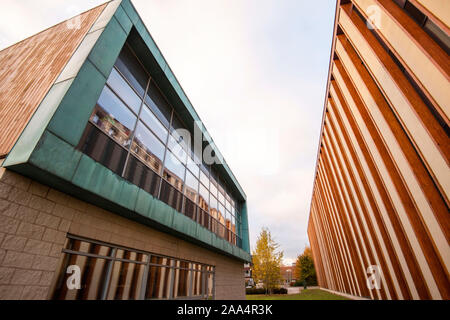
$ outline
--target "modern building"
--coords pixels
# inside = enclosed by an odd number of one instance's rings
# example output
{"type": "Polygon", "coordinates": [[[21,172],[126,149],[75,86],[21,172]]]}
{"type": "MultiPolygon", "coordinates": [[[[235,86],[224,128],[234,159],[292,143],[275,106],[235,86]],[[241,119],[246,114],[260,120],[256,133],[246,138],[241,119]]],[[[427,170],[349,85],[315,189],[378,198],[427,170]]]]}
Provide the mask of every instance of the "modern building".
{"type": "Polygon", "coordinates": [[[244,278],[244,263],[250,261],[246,195],[217,148],[183,90],[132,4],[129,0],[113,0],[0,51],[0,299],[245,299],[244,278]],[[194,138],[190,142],[183,133],[200,133],[199,148],[194,148],[194,138]],[[211,163],[203,159],[202,153],[208,151],[217,160],[211,163]]]}
{"type": "Polygon", "coordinates": [[[450,155],[449,130],[450,102],[450,67],[449,50],[450,2],[446,0],[337,0],[335,23],[321,133],[309,220],[308,233],[320,286],[332,290],[373,299],[450,299],[449,271],[450,267],[450,217],[449,213],[450,183],[449,159],[450,155]]]}

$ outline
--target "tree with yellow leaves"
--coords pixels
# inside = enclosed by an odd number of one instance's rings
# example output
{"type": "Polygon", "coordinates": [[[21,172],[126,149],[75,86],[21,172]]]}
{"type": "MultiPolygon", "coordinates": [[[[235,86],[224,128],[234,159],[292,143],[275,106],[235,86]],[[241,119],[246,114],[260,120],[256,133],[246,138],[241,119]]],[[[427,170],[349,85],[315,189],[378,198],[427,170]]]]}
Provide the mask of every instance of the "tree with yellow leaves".
{"type": "Polygon", "coordinates": [[[263,228],[256,242],[256,249],[252,252],[253,273],[252,273],[255,283],[262,282],[265,289],[266,289],[266,293],[270,294],[273,289],[277,287],[282,279],[280,266],[283,256],[283,252],[278,250],[279,246],[272,238],[270,231],[266,228],[263,228]]]}

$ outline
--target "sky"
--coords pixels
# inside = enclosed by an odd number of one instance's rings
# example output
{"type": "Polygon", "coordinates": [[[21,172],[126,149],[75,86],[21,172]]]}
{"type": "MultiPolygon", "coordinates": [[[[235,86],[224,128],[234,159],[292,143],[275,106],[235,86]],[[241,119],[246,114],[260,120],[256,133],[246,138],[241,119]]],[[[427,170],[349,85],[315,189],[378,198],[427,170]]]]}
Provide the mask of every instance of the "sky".
{"type": "MultiPolygon", "coordinates": [[[[247,202],[251,249],[255,247],[257,237],[263,227],[267,227],[283,252],[286,264],[292,263],[308,244],[307,227],[327,77],[334,19],[335,0],[131,0],[216,144],[247,195],[247,202]]],[[[25,38],[104,2],[103,0],[3,0],[0,15],[0,50],[25,38]]]]}

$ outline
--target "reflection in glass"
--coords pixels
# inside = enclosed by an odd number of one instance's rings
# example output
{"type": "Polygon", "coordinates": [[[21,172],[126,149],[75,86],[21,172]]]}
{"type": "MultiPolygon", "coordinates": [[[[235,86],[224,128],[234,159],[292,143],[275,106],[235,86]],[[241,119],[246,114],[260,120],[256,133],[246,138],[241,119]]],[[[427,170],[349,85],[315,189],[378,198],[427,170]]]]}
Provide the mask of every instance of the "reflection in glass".
{"type": "Polygon", "coordinates": [[[124,147],[122,147],[93,124],[89,122],[87,125],[79,144],[77,148],[84,153],[96,161],[100,163],[119,175],[122,173],[124,167],[128,152],[124,147]]]}
{"type": "Polygon", "coordinates": [[[142,100],[129,85],[123,78],[115,68],[113,68],[111,73],[107,81],[108,84],[117,95],[138,115],[140,107],[141,106],[142,100]]]}
{"type": "Polygon", "coordinates": [[[185,146],[181,137],[174,132],[169,136],[168,147],[183,163],[184,164],[186,164],[187,156],[185,146]]]}
{"type": "Polygon", "coordinates": [[[222,204],[218,203],[218,215],[217,220],[223,224],[225,225],[225,212],[224,208],[222,204]]]}
{"type": "Polygon", "coordinates": [[[182,191],[183,182],[184,180],[185,168],[181,162],[177,158],[174,154],[169,151],[167,151],[163,176],[164,178],[179,190],[182,191]]]}
{"type": "Polygon", "coordinates": [[[168,128],[171,116],[171,108],[157,87],[153,81],[151,81],[148,91],[145,97],[145,100],[147,104],[161,122],[168,128]]]}
{"type": "Polygon", "coordinates": [[[157,197],[159,188],[159,182],[161,178],[155,172],[155,171],[159,172],[161,165],[153,171],[133,156],[130,156],[127,163],[127,167],[125,171],[124,178],[146,191],[155,197],[157,197]]]}
{"type": "Polygon", "coordinates": [[[115,64],[115,65],[125,77],[137,91],[141,97],[143,96],[148,80],[148,76],[137,59],[132,52],[128,47],[129,46],[124,46],[115,64]]]}
{"type": "Polygon", "coordinates": [[[164,258],[160,257],[152,256],[150,262],[152,264],[157,264],[149,266],[149,271],[147,281],[146,299],[168,299],[170,292],[170,285],[171,273],[174,271],[168,267],[171,265],[171,259],[164,258]]]}
{"type": "Polygon", "coordinates": [[[204,172],[203,170],[200,170],[200,180],[205,186],[209,188],[209,181],[208,177],[204,172]]]}
{"type": "Polygon", "coordinates": [[[128,146],[130,141],[131,132],[133,129],[136,122],[136,117],[120,100],[108,87],[104,87],[93,113],[92,114],[90,120],[95,124],[103,131],[123,146],[128,146]]]}
{"type": "MultiPolygon", "coordinates": [[[[144,272],[145,266],[142,264],[128,263],[130,262],[115,261],[112,268],[112,272],[107,295],[107,300],[136,300],[140,298],[142,287],[142,279],[144,272]]],[[[133,253],[127,252],[127,255],[123,256],[124,260],[130,254],[138,255],[134,251],[133,253]]]]}
{"type": "Polygon", "coordinates": [[[174,282],[174,298],[181,297],[186,297],[188,294],[189,287],[188,283],[188,279],[189,271],[185,269],[189,268],[188,267],[188,263],[183,261],[177,261],[176,266],[176,267],[181,269],[175,269],[174,282]]]}
{"type": "Polygon", "coordinates": [[[195,203],[197,203],[198,197],[198,191],[199,183],[197,179],[188,171],[186,172],[185,191],[185,195],[191,200],[195,203]]]}
{"type": "MultiPolygon", "coordinates": [[[[190,156],[188,156],[187,161],[187,167],[194,175],[194,176],[198,178],[199,177],[199,173],[200,169],[197,164],[200,161],[196,160],[193,160],[190,156]],[[196,163],[195,161],[196,161],[198,162],[196,163]]],[[[194,156],[195,159],[198,159],[196,158],[198,157],[194,156]]]]}
{"type": "Polygon", "coordinates": [[[162,143],[154,136],[152,132],[145,127],[141,122],[139,122],[136,131],[134,139],[132,144],[131,151],[146,164],[156,172],[159,173],[162,166],[162,161],[164,154],[164,147],[162,143]]]}
{"type": "Polygon", "coordinates": [[[217,196],[217,189],[215,185],[214,181],[211,177],[210,191],[216,198],[217,196]]]}
{"type": "Polygon", "coordinates": [[[143,121],[159,138],[165,145],[167,137],[168,132],[167,130],[156,117],[150,110],[147,105],[144,104],[140,116],[141,121],[143,121]]]}
{"type": "Polygon", "coordinates": [[[231,205],[229,201],[227,199],[225,203],[226,209],[230,211],[231,209],[231,205]]]}
{"type": "Polygon", "coordinates": [[[199,207],[208,212],[209,210],[209,193],[207,189],[202,185],[204,184],[200,184],[199,191],[200,196],[199,199],[199,207]]]}
{"type": "Polygon", "coordinates": [[[224,195],[220,192],[218,194],[218,200],[223,204],[225,204],[225,199],[224,195]]]}
{"type": "Polygon", "coordinates": [[[202,293],[202,280],[201,265],[199,264],[193,264],[193,269],[196,271],[193,271],[192,278],[192,295],[195,296],[200,296],[202,293]]]}

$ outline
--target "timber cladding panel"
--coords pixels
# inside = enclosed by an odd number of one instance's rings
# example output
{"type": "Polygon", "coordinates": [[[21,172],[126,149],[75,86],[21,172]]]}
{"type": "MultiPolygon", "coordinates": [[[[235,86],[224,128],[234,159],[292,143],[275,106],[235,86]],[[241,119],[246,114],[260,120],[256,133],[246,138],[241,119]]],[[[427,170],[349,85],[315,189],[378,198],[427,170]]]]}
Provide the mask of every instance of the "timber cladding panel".
{"type": "MultiPolygon", "coordinates": [[[[308,228],[308,234],[320,286],[353,295],[377,299],[450,299],[450,249],[449,245],[450,231],[449,198],[450,186],[448,98],[450,60],[445,48],[436,42],[426,27],[427,20],[437,26],[448,26],[449,21],[442,21],[443,17],[424,1],[404,1],[372,0],[353,0],[349,1],[337,1],[335,28],[321,134],[308,228]],[[380,25],[373,29],[368,22],[374,9],[379,10],[380,25]],[[422,23],[415,21],[408,10],[415,5],[425,18],[422,23]],[[367,281],[375,270],[381,275],[379,282],[367,281]]],[[[444,27],[440,32],[448,37],[448,28],[444,27]]]]}
{"type": "Polygon", "coordinates": [[[12,46],[0,51],[0,157],[6,156],[9,152],[43,99],[93,24],[106,6],[106,3],[80,15],[41,32],[12,46]]]}

